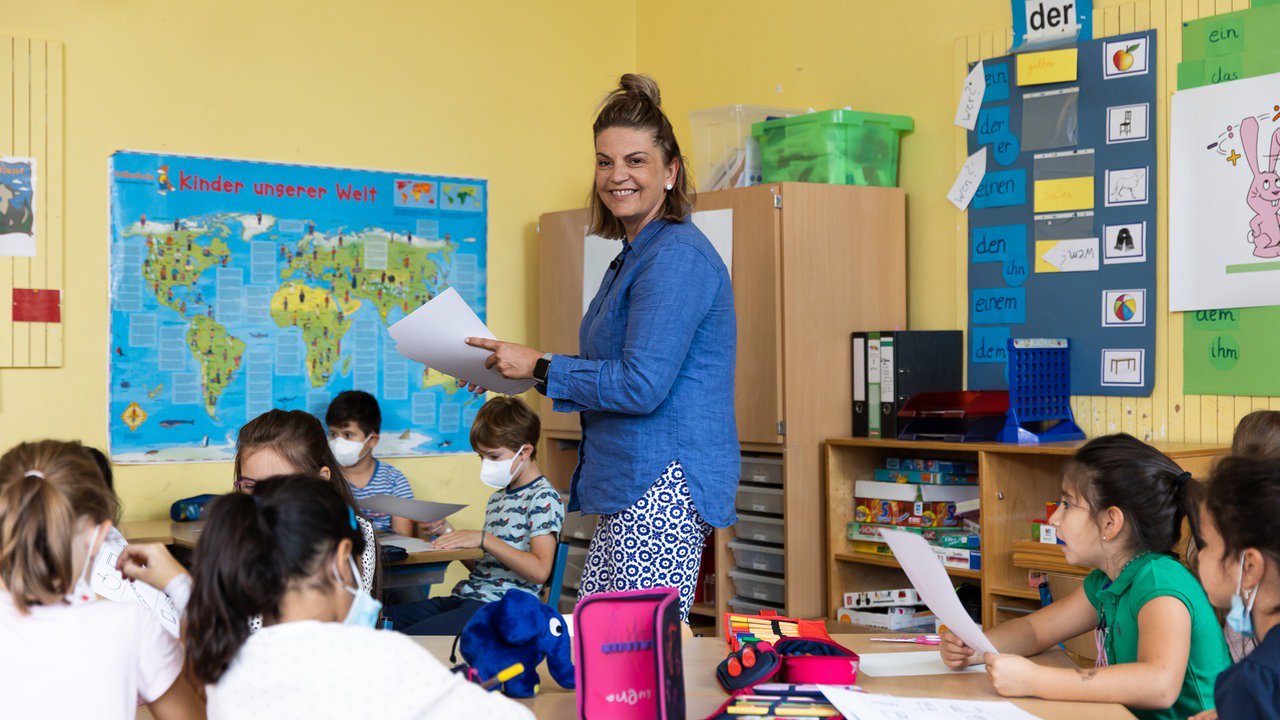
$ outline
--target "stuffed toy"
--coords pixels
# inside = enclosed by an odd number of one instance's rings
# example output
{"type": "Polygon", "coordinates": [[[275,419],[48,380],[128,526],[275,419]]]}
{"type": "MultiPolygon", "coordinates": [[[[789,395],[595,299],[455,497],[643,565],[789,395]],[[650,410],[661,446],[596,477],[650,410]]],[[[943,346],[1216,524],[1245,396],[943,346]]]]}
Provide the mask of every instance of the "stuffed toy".
{"type": "Polygon", "coordinates": [[[522,663],[525,671],[502,684],[503,694],[515,698],[533,697],[538,691],[541,679],[536,669],[545,657],[552,678],[565,689],[575,689],[575,676],[570,639],[564,619],[555,609],[539,601],[536,596],[522,590],[510,590],[498,601],[486,605],[474,614],[462,631],[460,645],[462,656],[482,682],[497,677],[499,673],[517,663],[522,663]]]}

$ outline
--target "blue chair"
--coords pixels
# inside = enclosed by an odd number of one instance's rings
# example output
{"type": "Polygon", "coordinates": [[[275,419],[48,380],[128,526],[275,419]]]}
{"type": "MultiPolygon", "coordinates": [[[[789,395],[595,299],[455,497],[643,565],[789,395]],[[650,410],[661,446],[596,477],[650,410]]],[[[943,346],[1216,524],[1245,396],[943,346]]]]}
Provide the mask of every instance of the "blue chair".
{"type": "Polygon", "coordinates": [[[564,576],[567,563],[568,550],[569,546],[560,540],[557,545],[555,557],[549,580],[546,586],[546,593],[545,602],[553,607],[558,606],[563,587],[564,576]]]}

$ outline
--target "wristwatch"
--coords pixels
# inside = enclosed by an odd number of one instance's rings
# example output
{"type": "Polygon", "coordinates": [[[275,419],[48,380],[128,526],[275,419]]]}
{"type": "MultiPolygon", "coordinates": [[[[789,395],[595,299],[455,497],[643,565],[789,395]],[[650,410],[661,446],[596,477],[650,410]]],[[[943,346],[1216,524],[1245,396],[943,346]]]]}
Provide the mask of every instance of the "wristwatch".
{"type": "Polygon", "coordinates": [[[551,361],[552,357],[552,353],[546,353],[536,361],[532,373],[533,378],[537,384],[540,390],[545,390],[551,361]]]}

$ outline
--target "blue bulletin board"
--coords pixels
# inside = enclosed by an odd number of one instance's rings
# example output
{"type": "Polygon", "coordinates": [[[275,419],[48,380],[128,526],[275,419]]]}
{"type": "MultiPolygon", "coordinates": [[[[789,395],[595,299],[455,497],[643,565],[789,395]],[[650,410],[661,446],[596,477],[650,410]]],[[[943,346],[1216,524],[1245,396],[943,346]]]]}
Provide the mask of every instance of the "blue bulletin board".
{"type": "Polygon", "coordinates": [[[1156,39],[1154,30],[1090,41],[1065,50],[1004,56],[983,62],[986,87],[975,130],[968,133],[969,153],[987,148],[986,174],[968,209],[969,389],[1006,389],[1006,341],[1011,337],[1065,337],[1071,339],[1071,394],[1079,395],[1149,396],[1154,378],[1156,298],[1156,39]]]}

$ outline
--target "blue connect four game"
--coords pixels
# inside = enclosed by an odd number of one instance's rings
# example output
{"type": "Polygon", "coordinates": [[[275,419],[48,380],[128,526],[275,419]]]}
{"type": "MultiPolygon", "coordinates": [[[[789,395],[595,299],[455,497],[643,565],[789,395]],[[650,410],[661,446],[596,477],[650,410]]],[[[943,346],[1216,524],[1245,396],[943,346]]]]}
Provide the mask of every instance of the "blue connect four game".
{"type": "Polygon", "coordinates": [[[1004,426],[997,437],[998,441],[1027,444],[1085,439],[1085,434],[1075,422],[1070,405],[1070,340],[1063,338],[1008,339],[1008,356],[1009,408],[1004,426]],[[1034,431],[1027,426],[1037,427],[1034,431]]]}

